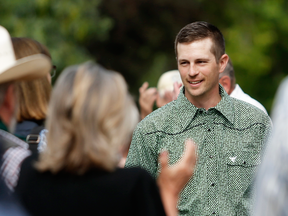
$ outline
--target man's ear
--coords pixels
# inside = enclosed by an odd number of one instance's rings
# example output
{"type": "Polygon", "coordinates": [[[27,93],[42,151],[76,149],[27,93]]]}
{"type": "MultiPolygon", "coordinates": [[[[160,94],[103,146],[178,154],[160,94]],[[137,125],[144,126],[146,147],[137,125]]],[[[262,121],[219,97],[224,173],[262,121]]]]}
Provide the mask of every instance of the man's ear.
{"type": "Polygon", "coordinates": [[[223,77],[219,79],[219,83],[222,85],[226,92],[230,95],[232,91],[231,88],[231,80],[229,76],[226,75],[224,76],[223,77]]]}
{"type": "Polygon", "coordinates": [[[219,61],[220,66],[219,71],[219,73],[222,73],[225,69],[229,60],[229,56],[227,54],[223,54],[225,55],[222,55],[219,61]]]}
{"type": "Polygon", "coordinates": [[[9,126],[10,122],[14,115],[14,109],[16,108],[15,104],[16,100],[16,98],[14,90],[14,86],[12,83],[7,89],[5,94],[3,102],[0,106],[0,117],[2,121],[3,121],[6,126],[9,126]]]}

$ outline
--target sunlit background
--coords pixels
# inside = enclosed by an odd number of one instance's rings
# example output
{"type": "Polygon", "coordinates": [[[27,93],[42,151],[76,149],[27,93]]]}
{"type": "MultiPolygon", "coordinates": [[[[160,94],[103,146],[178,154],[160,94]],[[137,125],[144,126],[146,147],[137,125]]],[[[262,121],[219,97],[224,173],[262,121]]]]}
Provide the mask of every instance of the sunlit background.
{"type": "Polygon", "coordinates": [[[209,22],[217,26],[223,32],[226,42],[226,51],[233,62],[236,74],[236,81],[246,93],[258,100],[270,112],[276,90],[279,83],[288,72],[288,1],[280,0],[243,0],[239,1],[223,0],[88,0],[8,0],[0,2],[0,25],[5,26],[13,37],[29,37],[37,40],[47,46],[52,55],[53,64],[57,66],[57,77],[66,66],[81,63],[92,59],[105,67],[118,71],[123,75],[128,83],[130,92],[134,95],[136,100],[138,96],[138,89],[144,81],[148,81],[151,86],[156,86],[158,78],[163,72],[177,68],[174,52],[174,40],[176,35],[181,28],[190,22],[202,20],[209,22]]]}

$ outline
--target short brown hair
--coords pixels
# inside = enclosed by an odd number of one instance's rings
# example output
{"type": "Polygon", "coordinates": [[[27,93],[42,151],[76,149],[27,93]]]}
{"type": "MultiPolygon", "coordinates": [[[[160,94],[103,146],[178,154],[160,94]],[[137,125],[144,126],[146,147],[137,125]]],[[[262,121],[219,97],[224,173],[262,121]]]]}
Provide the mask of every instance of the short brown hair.
{"type": "Polygon", "coordinates": [[[225,43],[223,35],[217,27],[209,23],[202,21],[198,21],[189,24],[182,28],[177,35],[175,41],[175,48],[176,58],[178,57],[177,48],[178,43],[190,43],[199,40],[210,38],[212,39],[213,45],[211,48],[211,53],[213,53],[215,57],[217,63],[218,63],[222,55],[225,54],[225,43]]]}
{"type": "MultiPolygon", "coordinates": [[[[41,78],[29,81],[22,81],[16,83],[16,91],[18,95],[18,100],[17,121],[20,122],[24,120],[42,120],[46,118],[47,110],[51,92],[51,84],[46,76],[41,78]]],[[[43,54],[51,59],[51,55],[46,47],[40,43],[32,39],[28,38],[20,38],[12,37],[12,42],[16,58],[18,59],[32,55],[37,54],[43,54]]]]}

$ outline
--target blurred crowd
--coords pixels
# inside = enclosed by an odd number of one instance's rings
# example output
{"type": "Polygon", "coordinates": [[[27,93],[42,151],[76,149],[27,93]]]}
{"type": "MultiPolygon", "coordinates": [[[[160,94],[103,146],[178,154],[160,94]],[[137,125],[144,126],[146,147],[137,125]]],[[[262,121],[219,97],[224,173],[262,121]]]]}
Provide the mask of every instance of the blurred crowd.
{"type": "Polygon", "coordinates": [[[224,37],[218,28],[206,22],[201,21],[188,24],[180,30],[175,40],[175,50],[178,69],[165,72],[159,78],[157,87],[150,87],[147,81],[139,88],[139,110],[128,91],[127,85],[120,73],[109,70],[94,62],[86,62],[79,65],[67,66],[58,78],[53,88],[50,83],[57,69],[48,48],[34,39],[22,37],[10,37],[9,32],[0,25],[0,151],[1,155],[0,204],[0,215],[174,215],[288,215],[288,210],[286,206],[288,182],[286,131],[287,79],[283,81],[278,91],[272,116],[273,124],[263,105],[244,92],[236,81],[232,60],[225,52],[224,37]]]}

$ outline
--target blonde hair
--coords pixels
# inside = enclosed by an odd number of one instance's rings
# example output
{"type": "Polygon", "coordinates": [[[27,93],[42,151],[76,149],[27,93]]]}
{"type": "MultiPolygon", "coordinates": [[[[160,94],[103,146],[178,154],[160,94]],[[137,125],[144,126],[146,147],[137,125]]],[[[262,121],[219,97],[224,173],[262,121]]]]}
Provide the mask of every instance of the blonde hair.
{"type": "Polygon", "coordinates": [[[122,76],[118,73],[107,70],[93,63],[86,63],[79,66],[71,66],[64,70],[57,82],[53,91],[48,113],[47,128],[49,132],[47,138],[47,149],[40,156],[40,160],[37,165],[38,170],[43,171],[49,170],[54,173],[64,170],[74,173],[81,174],[95,166],[109,171],[113,171],[119,162],[120,156],[120,148],[127,144],[137,123],[139,118],[137,109],[131,97],[128,92],[126,84],[122,76]]]}
{"type": "MultiPolygon", "coordinates": [[[[20,122],[24,120],[32,120],[30,119],[38,120],[42,120],[46,118],[48,104],[50,99],[51,89],[51,85],[47,77],[45,77],[29,81],[23,81],[16,83],[16,90],[18,95],[18,100],[17,121],[20,122]]],[[[12,38],[11,37],[16,59],[18,59],[32,55],[37,54],[43,54],[47,56],[51,59],[51,56],[48,50],[45,46],[34,40],[27,38],[14,38],[16,37],[12,38]]]]}

